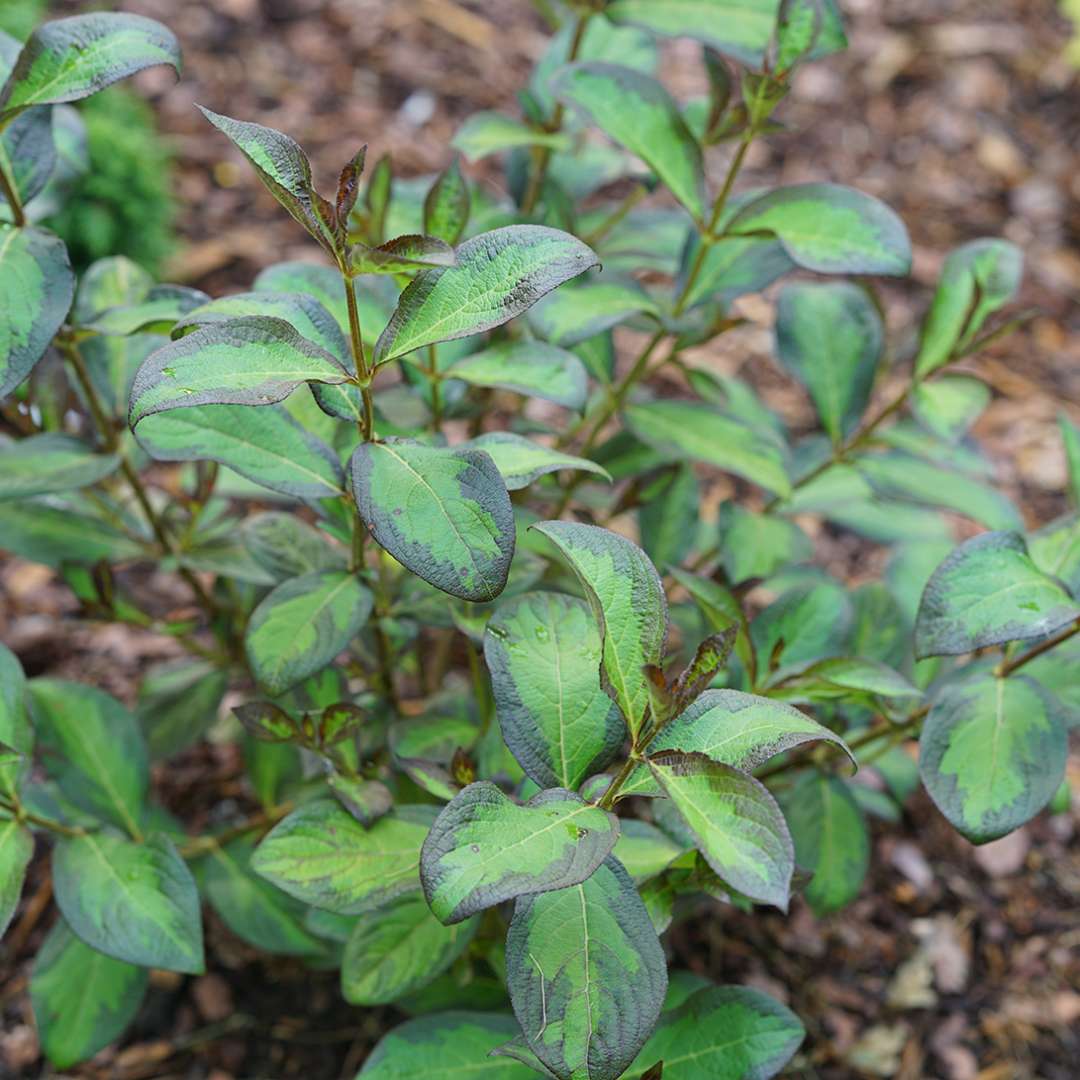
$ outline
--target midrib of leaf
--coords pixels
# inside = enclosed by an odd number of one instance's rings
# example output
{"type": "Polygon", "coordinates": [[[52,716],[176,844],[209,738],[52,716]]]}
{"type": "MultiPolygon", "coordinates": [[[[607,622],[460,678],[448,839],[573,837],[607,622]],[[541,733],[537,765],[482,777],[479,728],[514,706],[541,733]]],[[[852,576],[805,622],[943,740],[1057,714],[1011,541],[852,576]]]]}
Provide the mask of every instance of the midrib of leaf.
{"type": "MultiPolygon", "coordinates": [[[[82,839],[89,843],[95,855],[105,868],[109,876],[115,880],[120,892],[126,896],[129,904],[134,910],[145,911],[135,903],[134,894],[127,887],[125,882],[116,872],[96,842],[93,834],[86,834],[82,839]]],[[[153,918],[154,925],[160,928],[163,934],[173,942],[186,957],[190,952],[189,943],[175,934],[172,929],[171,923],[162,923],[159,919],[153,918]]],[[[172,904],[171,900],[163,891],[159,895],[168,904],[172,904]]],[[[158,870],[155,865],[155,877],[158,870]]]]}
{"type": "MultiPolygon", "coordinates": [[[[83,752],[89,757],[98,775],[99,781],[119,812],[130,835],[136,840],[142,840],[142,835],[137,823],[130,813],[113,782],[110,770],[105,767],[97,754],[97,748],[92,738],[78,743],[83,752]]],[[[64,720],[59,718],[62,725],[64,720]]]]}
{"type": "MultiPolygon", "coordinates": [[[[442,499],[428,481],[388,445],[383,444],[382,449],[386,451],[410,473],[416,478],[417,482],[427,489],[442,515],[459,542],[465,549],[476,573],[480,577],[487,592],[494,595],[492,587],[486,576],[473,555],[472,548],[463,536],[446,509],[442,499]]],[[[453,480],[457,480],[456,475],[453,480]]]]}
{"type": "Polygon", "coordinates": [[[578,889],[581,908],[584,958],[584,984],[583,993],[585,1000],[588,1023],[585,1047],[584,1065],[587,1075],[591,1075],[589,1060],[592,1039],[594,1034],[591,993],[592,987],[590,953],[590,941],[587,905],[584,886],[579,884],[578,889]]]}
{"type": "MultiPolygon", "coordinates": [[[[557,694],[557,703],[559,730],[559,746],[562,783],[564,787],[569,787],[569,776],[567,764],[567,756],[565,740],[564,691],[561,666],[561,650],[559,642],[559,620],[555,619],[553,623],[553,641],[555,648],[555,659],[557,694]]],[[[551,610],[549,603],[548,612],[550,616],[551,610]]]]}

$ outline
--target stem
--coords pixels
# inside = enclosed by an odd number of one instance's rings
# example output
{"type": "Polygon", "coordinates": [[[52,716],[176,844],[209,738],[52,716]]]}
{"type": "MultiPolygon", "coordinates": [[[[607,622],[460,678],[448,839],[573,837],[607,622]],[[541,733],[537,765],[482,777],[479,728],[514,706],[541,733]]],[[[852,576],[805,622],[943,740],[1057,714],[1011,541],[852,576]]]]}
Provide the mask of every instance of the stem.
{"type": "MultiPolygon", "coordinates": [[[[522,201],[521,210],[526,214],[531,214],[535,209],[543,188],[552,154],[551,148],[546,146],[540,148],[536,158],[535,166],[530,176],[529,183],[522,201]]],[[[578,59],[586,28],[591,18],[591,14],[582,14],[577,19],[566,63],[571,63],[578,59]]],[[[555,133],[561,130],[565,114],[565,107],[559,102],[554,110],[550,131],[555,133]]]]}
{"type": "Polygon", "coordinates": [[[341,271],[345,289],[350,332],[350,343],[357,378],[361,386],[361,394],[364,405],[364,417],[357,425],[362,441],[369,442],[374,438],[373,416],[374,408],[370,385],[371,374],[365,357],[361,327],[353,280],[342,265],[341,271]]]}
{"type": "Polygon", "coordinates": [[[119,455],[121,471],[131,489],[161,548],[177,561],[178,572],[195,594],[196,598],[211,619],[217,618],[219,612],[216,604],[193,572],[181,563],[182,555],[158,514],[154,511],[145,487],[137,472],[122,452],[116,430],[106,413],[84,360],[77,346],[65,337],[57,337],[57,346],[70,364],[87,401],[93,419],[107,451],[119,455]]]}
{"type": "Polygon", "coordinates": [[[20,198],[12,182],[8,177],[4,168],[0,164],[0,188],[12,212],[13,223],[17,227],[22,227],[26,225],[26,218],[20,198]]]}
{"type": "Polygon", "coordinates": [[[21,804],[4,796],[0,796],[0,808],[10,812],[19,822],[27,822],[59,835],[70,837],[77,837],[88,835],[88,830],[78,826],[69,826],[26,810],[21,804]]]}
{"type": "Polygon", "coordinates": [[[591,232],[582,238],[585,243],[592,246],[607,237],[614,228],[623,221],[630,212],[649,194],[644,186],[638,185],[628,194],[614,211],[591,232]]]}
{"type": "Polygon", "coordinates": [[[1001,679],[1010,675],[1031,661],[1080,633],[1080,619],[1062,630],[1010,660],[1005,658],[995,669],[994,674],[1001,679]]]}
{"type": "Polygon", "coordinates": [[[290,801],[257,814],[215,835],[194,838],[178,847],[179,854],[184,858],[194,858],[216,849],[238,837],[274,824],[286,816],[294,807],[290,801]]]}
{"type": "Polygon", "coordinates": [[[353,521],[352,542],[349,569],[350,573],[355,573],[363,569],[365,565],[366,528],[358,513],[354,513],[353,521]]]}
{"type": "Polygon", "coordinates": [[[601,809],[610,810],[614,805],[618,793],[639,763],[631,754],[626,760],[597,804],[601,809]]]}

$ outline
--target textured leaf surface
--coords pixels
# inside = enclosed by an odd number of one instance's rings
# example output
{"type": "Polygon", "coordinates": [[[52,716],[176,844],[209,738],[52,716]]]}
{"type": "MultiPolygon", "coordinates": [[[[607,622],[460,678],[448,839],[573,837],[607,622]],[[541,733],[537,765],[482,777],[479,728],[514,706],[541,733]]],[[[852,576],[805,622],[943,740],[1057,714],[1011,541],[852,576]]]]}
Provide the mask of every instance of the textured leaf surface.
{"type": "Polygon", "coordinates": [[[855,899],[859,892],[868,869],[870,856],[870,838],[866,822],[849,786],[842,779],[808,770],[782,799],[782,805],[792,833],[798,865],[813,875],[805,889],[805,898],[818,916],[839,910],[855,899]]]}
{"type": "Polygon", "coordinates": [[[461,171],[459,159],[455,156],[454,160],[438,177],[426,195],[423,210],[423,229],[426,234],[439,238],[452,245],[458,242],[468,222],[471,209],[471,198],[467,181],[461,171]]]}
{"type": "Polygon", "coordinates": [[[301,901],[342,914],[356,914],[374,909],[420,886],[418,871],[420,852],[431,819],[420,814],[398,812],[378,820],[367,829],[334,800],[321,800],[303,805],[278,824],[260,844],[250,864],[257,873],[301,901]]]}
{"type": "Polygon", "coordinates": [[[1058,581],[1041,572],[1029,556],[1023,538],[1014,532],[985,533],[963,543],[935,570],[922,596],[915,629],[916,657],[964,654],[985,646],[1040,637],[1058,630],[1080,616],[1080,608],[1058,581]]]}
{"type": "Polygon", "coordinates": [[[457,250],[458,266],[421,272],[400,297],[396,311],[375,346],[374,363],[381,364],[430,344],[465,337],[494,328],[521,314],[551,290],[597,264],[597,257],[589,247],[567,233],[541,226],[514,225],[483,233],[465,242],[457,250]]]}
{"type": "Polygon", "coordinates": [[[523,894],[564,888],[587,879],[611,851],[619,834],[616,817],[586,803],[571,792],[559,788],[541,792],[524,806],[517,806],[492,783],[483,781],[469,785],[440,813],[425,842],[421,862],[421,877],[430,908],[443,923],[459,922],[478,911],[523,894]]]}
{"type": "Polygon", "coordinates": [[[604,693],[599,677],[602,649],[601,635],[588,604],[576,598],[549,592],[528,593],[501,606],[488,624],[484,640],[484,654],[491,676],[497,714],[504,740],[527,775],[543,787],[577,788],[582,781],[611,763],[625,735],[625,725],[617,705],[604,693]]]}
{"type": "Polygon", "coordinates": [[[33,854],[34,846],[33,836],[25,827],[12,819],[2,819],[0,823],[0,938],[5,934],[20,898],[27,866],[33,854]]]}
{"type": "Polygon", "coordinates": [[[920,773],[928,793],[953,826],[973,843],[981,844],[1003,836],[1028,821],[1050,801],[1064,776],[1067,746],[1066,733],[1059,705],[1033,680],[1019,674],[1000,680],[985,670],[942,691],[927,718],[920,739],[920,773]]]}
{"type": "Polygon", "coordinates": [[[56,902],[71,928],[87,945],[116,959],[143,966],[201,975],[204,968],[198,892],[194,880],[171,840],[161,834],[139,844],[105,832],[61,840],[54,849],[52,865],[56,902]]]}
{"type": "Polygon", "coordinates": [[[471,449],[485,452],[492,458],[508,490],[516,490],[526,487],[540,476],[565,469],[591,472],[611,482],[611,478],[605,469],[591,460],[570,455],[509,432],[489,432],[460,445],[457,449],[471,449]]]}
{"type": "Polygon", "coordinates": [[[637,26],[664,36],[694,38],[743,63],[754,66],[760,63],[772,36],[781,0],[664,0],[660,4],[653,0],[614,0],[605,9],[605,14],[616,23],[637,26]]]}
{"type": "Polygon", "coordinates": [[[785,468],[783,451],[771,435],[753,428],[706,405],[687,401],[663,400],[629,406],[625,417],[634,434],[671,460],[692,460],[701,461],[743,477],[777,495],[784,496],[790,493],[791,485],[785,468]]]}
{"type": "Polygon", "coordinates": [[[42,944],[35,960],[30,979],[30,998],[43,1051],[53,1066],[64,1070],[91,1057],[123,1033],[138,1012],[148,985],[149,973],[146,969],[113,958],[91,948],[74,935],[62,918],[52,928],[42,944]]]}
{"type": "Polygon", "coordinates": [[[663,751],[651,754],[649,762],[654,777],[677,808],[710,866],[724,881],[749,898],[787,910],[794,863],[793,843],[783,816],[771,794],[759,781],[725,764],[711,760],[702,754],[663,751]]]}
{"type": "MultiPolygon", "coordinates": [[[[317,297],[303,293],[262,290],[217,298],[190,311],[173,327],[173,336],[177,337],[193,329],[248,316],[267,316],[280,319],[290,324],[301,336],[326,351],[344,364],[351,363],[349,344],[336,318],[317,297]]],[[[344,290],[342,286],[340,304],[345,304],[344,290]]],[[[328,269],[321,266],[310,269],[328,269]]]]}
{"type": "Polygon", "coordinates": [[[148,67],[166,63],[180,73],[180,50],[175,36],[161,23],[138,15],[115,13],[95,13],[54,20],[41,25],[29,38],[18,57],[7,83],[0,92],[0,117],[33,105],[53,104],[78,100],[148,67]]]}
{"type": "Polygon", "coordinates": [[[209,122],[229,138],[253,165],[261,181],[286,211],[329,251],[335,250],[330,226],[317,210],[318,197],[314,189],[309,161],[301,147],[289,136],[260,124],[233,119],[213,112],[201,106],[197,106],[209,122]]]}
{"type": "Polygon", "coordinates": [[[408,235],[397,237],[375,248],[355,245],[353,249],[352,271],[359,274],[371,273],[396,274],[414,272],[425,267],[447,267],[456,265],[457,259],[453,248],[443,240],[423,235],[408,235]]]}
{"type": "MultiPolygon", "coordinates": [[[[844,750],[854,765],[856,760],[841,737],[796,708],[768,698],[730,689],[707,690],[682,713],[667,724],[649,745],[650,754],[668,750],[703,754],[712,760],[745,772],[750,772],[778,754],[810,742],[827,741],[844,750]]],[[[623,789],[623,795],[660,793],[657,785],[643,766],[633,773],[623,789]]]]}
{"type": "Polygon", "coordinates": [[[729,232],[736,235],[763,232],[775,234],[798,266],[822,273],[864,274],[904,276],[910,271],[911,259],[910,241],[903,223],[891,209],[873,197],[841,185],[813,183],[781,188],[770,192],[746,205],[729,224],[729,232]]]}
{"type": "MultiPolygon", "coordinates": [[[[0,134],[0,167],[10,182],[20,202],[24,207],[44,188],[56,164],[56,149],[53,136],[52,109],[36,107],[18,116],[0,134]]],[[[0,219],[11,220],[10,206],[5,201],[0,207],[0,219]]],[[[2,63],[0,59],[0,80],[4,75],[2,63]]]]}
{"type": "Polygon", "coordinates": [[[446,927],[436,919],[422,896],[407,896],[367,914],[357,922],[345,946],[341,971],[342,995],[350,1004],[370,1006],[390,1003],[426,985],[445,971],[470,943],[477,929],[478,919],[446,927]]]}
{"type": "Polygon", "coordinates": [[[924,377],[947,363],[955,350],[961,349],[972,341],[988,317],[1011,300],[1019,289],[1023,271],[1023,254],[1015,245],[1001,239],[981,239],[966,244],[952,252],[946,260],[932,306],[924,324],[919,354],[916,363],[916,376],[924,377]]]}
{"type": "Polygon", "coordinates": [[[245,634],[245,648],[255,679],[273,695],[280,694],[330,664],[358,633],[367,621],[373,607],[373,596],[355,575],[344,571],[320,571],[287,581],[276,587],[253,612],[245,634]]]}
{"type": "Polygon", "coordinates": [[[518,898],[507,939],[507,980],[513,1007],[530,1048],[556,1077],[563,1079],[613,1080],[623,1074],[649,1036],[659,1016],[667,987],[666,960],[647,911],[627,873],[617,859],[609,858],[590,878],[575,887],[518,898]]]}
{"type": "Polygon", "coordinates": [[[75,282],[64,243],[52,234],[34,228],[16,228],[0,224],[0,308],[5,314],[0,323],[0,397],[5,396],[21,383],[41,357],[66,317],[74,295],[75,282]]]}
{"type": "Polygon", "coordinates": [[[304,499],[326,498],[344,494],[345,473],[335,452],[320,439],[303,428],[283,407],[273,406],[257,409],[241,405],[208,405],[192,408],[179,408],[147,417],[137,426],[137,441],[155,460],[174,461],[209,460],[225,465],[252,481],[278,493],[304,499]]]}
{"type": "Polygon", "coordinates": [[[345,370],[333,356],[300,336],[292,326],[277,318],[253,316],[205,327],[152,353],[140,368],[132,385],[129,421],[133,427],[146,416],[172,409],[212,404],[265,405],[282,400],[302,382],[343,383],[349,378],[345,370]]]}
{"type": "Polygon", "coordinates": [[[245,518],[243,529],[244,544],[256,562],[278,581],[321,570],[344,569],[344,556],[341,550],[330,545],[324,535],[290,513],[269,512],[245,518]]]}
{"type": "Polygon", "coordinates": [[[250,865],[255,846],[248,837],[240,837],[223,846],[214,846],[204,861],[202,880],[207,899],[224,922],[238,937],[259,949],[281,955],[316,955],[322,952],[322,944],[301,924],[305,908],[282,891],[256,875],[250,865]]]}
{"type": "Polygon", "coordinates": [[[664,1061],[663,1080],[767,1080],[780,1072],[797,1050],[805,1035],[802,1024],[790,1010],[762,991],[745,987],[724,986],[701,989],[672,1011],[665,1013],[657,1030],[625,1077],[629,1080],[641,1080],[646,1069],[659,1059],[664,1061]]]}
{"type": "Polygon", "coordinates": [[[506,488],[493,461],[483,451],[435,448],[404,441],[364,444],[355,451],[350,465],[357,510],[379,544],[411,571],[441,590],[469,601],[490,601],[505,587],[515,546],[513,513],[506,488]]]}
{"type": "Polygon", "coordinates": [[[449,375],[476,386],[506,389],[578,410],[583,407],[587,393],[587,373],[581,361],[575,354],[544,342],[502,342],[457,361],[448,370],[449,375]]]}
{"type": "Polygon", "coordinates": [[[585,61],[568,65],[560,70],[550,83],[553,94],[562,103],[574,107],[612,139],[647,163],[682,204],[699,220],[704,216],[704,178],[701,150],[667,91],[659,82],[647,75],[627,67],[595,61],[585,61]]]}
{"type": "Polygon", "coordinates": [[[86,810],[136,835],[150,781],[146,749],[135,718],[118,700],[97,688],[63,680],[37,678],[29,684],[35,724],[46,770],[62,788],[66,797],[86,810]]]}
{"type": "Polygon", "coordinates": [[[369,1080],[416,1080],[419,1076],[429,1080],[535,1080],[535,1072],[526,1066],[490,1056],[491,1052],[519,1032],[513,1017],[494,1013],[444,1012],[412,1019],[392,1030],[379,1041],[358,1075],[369,1080]]]}
{"type": "Polygon", "coordinates": [[[884,330],[876,308],[863,290],[847,283],[800,283],[785,287],[779,296],[776,329],[778,354],[781,361],[806,387],[812,397],[823,426],[834,442],[838,442],[856,426],[868,402],[884,346],[884,330]]]}
{"type": "Polygon", "coordinates": [[[633,736],[641,730],[650,706],[648,683],[642,668],[662,663],[668,625],[667,603],[658,573],[643,551],[625,538],[599,527],[550,520],[534,527],[553,542],[566,559],[584,587],[603,639],[603,664],[602,685],[621,710],[633,736]]]}

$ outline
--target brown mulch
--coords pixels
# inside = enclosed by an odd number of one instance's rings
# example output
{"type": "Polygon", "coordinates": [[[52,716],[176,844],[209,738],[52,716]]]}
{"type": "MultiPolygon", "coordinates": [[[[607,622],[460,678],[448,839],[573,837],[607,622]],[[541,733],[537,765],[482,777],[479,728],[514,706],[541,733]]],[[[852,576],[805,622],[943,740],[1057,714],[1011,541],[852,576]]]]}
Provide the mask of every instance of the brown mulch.
{"type": "MultiPolygon", "coordinates": [[[[1005,235],[1026,249],[1028,273],[1021,305],[1040,312],[1028,326],[972,365],[994,388],[994,401],[976,430],[1004,486],[1035,526],[1061,512],[1065,470],[1055,426],[1060,409],[1080,420],[1080,81],[1060,57],[1067,29],[1051,0],[841,0],[851,26],[852,50],[800,73],[782,116],[789,129],[753,151],[746,184],[828,179],[860,186],[895,206],[909,226],[916,250],[914,282],[886,289],[891,330],[902,347],[911,337],[946,251],[980,235],[1005,235]]],[[[811,1033],[791,1075],[812,1078],[896,1077],[900,1080],[1074,1080],[1080,1073],[1080,851],[1077,813],[1036,821],[1011,838],[977,851],[953,834],[921,795],[907,807],[903,826],[876,828],[872,877],[859,901],[840,916],[816,921],[799,901],[790,915],[741,913],[711,903],[668,936],[679,962],[713,979],[754,984],[791,1003],[811,1033]]],[[[178,86],[159,72],[140,77],[176,150],[185,247],[171,275],[216,293],[244,289],[260,267],[315,253],[238,157],[192,108],[194,103],[287,130],[306,146],[326,187],[359,144],[369,143],[369,161],[389,151],[400,176],[428,174],[447,164],[449,140],[464,117],[481,108],[509,108],[546,38],[528,0],[126,0],[125,8],[165,20],[186,48],[186,74],[178,86]]],[[[210,973],[199,980],[155,974],[148,1002],[129,1037],[70,1075],[127,1080],[143,1078],[349,1078],[393,1015],[344,1006],[332,975],[256,955],[207,914],[210,973]]],[[[10,559],[0,563],[0,637],[20,654],[31,674],[61,674],[99,685],[131,702],[138,673],[176,648],[166,639],[77,622],[71,594],[45,569],[10,559]]],[[[48,920],[46,862],[39,857],[0,966],[0,1077],[45,1077],[25,991],[29,964],[48,920]]],[[[769,359],[771,304],[750,297],[739,304],[750,325],[693,359],[748,376],[772,405],[797,426],[810,419],[806,402],[769,359]]],[[[230,747],[200,746],[157,776],[169,804],[200,825],[220,798],[245,800],[239,758],[230,747]]],[[[682,92],[699,86],[695,50],[679,43],[665,49],[666,77],[682,92]]],[[[830,553],[860,574],[874,561],[864,546],[830,553]]],[[[186,602],[166,579],[144,583],[166,605],[186,602]]],[[[498,171],[483,162],[471,174],[498,185],[498,171]]],[[[80,3],[61,3],[56,13],[83,9],[80,3]]]]}

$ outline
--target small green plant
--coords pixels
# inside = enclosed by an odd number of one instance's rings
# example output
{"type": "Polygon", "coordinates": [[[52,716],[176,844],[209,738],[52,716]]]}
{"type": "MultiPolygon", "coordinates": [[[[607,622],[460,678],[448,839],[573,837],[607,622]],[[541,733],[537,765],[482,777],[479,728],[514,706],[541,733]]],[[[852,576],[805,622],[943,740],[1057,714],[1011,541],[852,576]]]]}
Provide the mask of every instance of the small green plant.
{"type": "MultiPolygon", "coordinates": [[[[1018,321],[995,321],[1019,288],[1021,254],[1005,241],[978,240],[950,254],[912,354],[892,357],[874,278],[907,275],[911,248],[902,222],[876,198],[829,183],[744,191],[737,181],[748,147],[773,131],[794,67],[845,45],[832,0],[598,0],[571,4],[520,101],[522,116],[474,115],[454,139],[464,156],[506,155],[508,196],[471,184],[459,160],[423,184],[395,179],[390,162],[349,146],[336,188],[320,194],[302,148],[284,133],[203,110],[322,252],[322,261],[276,264],[248,292],[219,299],[154,280],[122,257],[97,261],[76,281],[62,241],[29,220],[51,173],[62,105],[153,63],[180,64],[173,35],[151,20],[103,13],[44,24],[21,50],[0,38],[0,175],[10,222],[0,226],[0,390],[8,439],[0,447],[0,546],[58,568],[87,615],[172,634],[191,657],[146,674],[135,713],[92,685],[24,676],[13,653],[0,651],[0,924],[14,914],[36,834],[49,837],[57,919],[35,962],[29,988],[46,1055],[62,1069],[117,1038],[139,1010],[150,968],[204,971],[201,904],[257,949],[340,970],[343,997],[359,1006],[394,1004],[411,1018],[384,1036],[361,1070],[362,1077],[766,1078],[785,1068],[805,1036],[798,1017],[762,992],[668,972],[663,935],[698,899],[786,910],[795,891],[820,915],[841,908],[859,893],[870,854],[867,814],[892,820],[920,782],[960,834],[979,844],[1014,830],[1052,802],[1065,774],[1066,728],[1075,723],[1080,529],[1073,514],[1029,535],[967,435],[990,393],[964,361],[1018,321]],[[694,365],[692,349],[740,327],[732,302],[779,280],[775,355],[813,402],[820,428],[796,439],[746,382],[694,365]],[[212,726],[244,743],[251,805],[199,836],[154,801],[148,764],[181,752],[212,726]],[[814,565],[813,520],[889,548],[885,579],[849,588],[814,565]],[[697,39],[711,93],[679,105],[654,76],[660,38],[697,39]],[[151,562],[182,576],[193,603],[172,610],[132,586],[129,564],[151,562]],[[716,520],[703,515],[702,487],[722,481],[730,492],[716,520]],[[948,513],[990,528],[956,548],[948,513]],[[875,407],[879,380],[903,370],[902,385],[875,407]],[[227,719],[217,713],[228,688],[247,697],[227,719]],[[662,397],[649,382],[662,369],[681,389],[662,397]]],[[[1080,494],[1080,434],[1064,424],[1075,501],[1080,494]]]]}

